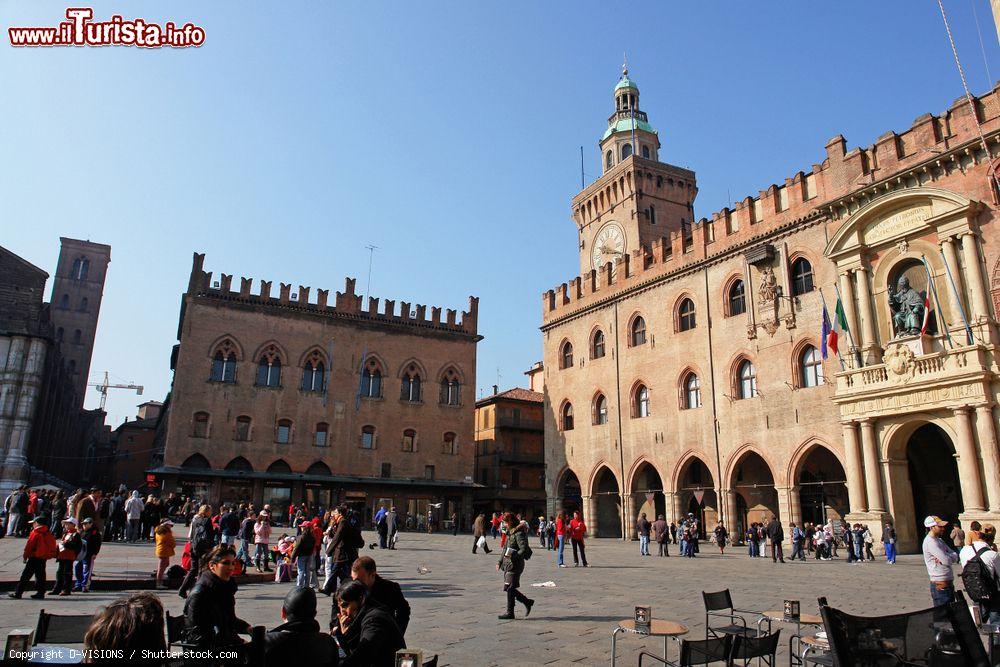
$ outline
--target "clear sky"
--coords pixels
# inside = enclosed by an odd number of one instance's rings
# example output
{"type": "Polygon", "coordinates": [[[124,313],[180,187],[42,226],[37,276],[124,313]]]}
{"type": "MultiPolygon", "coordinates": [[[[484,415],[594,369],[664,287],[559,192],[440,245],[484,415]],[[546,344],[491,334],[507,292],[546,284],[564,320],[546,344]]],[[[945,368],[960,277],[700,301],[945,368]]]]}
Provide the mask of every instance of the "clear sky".
{"type": "MultiPolygon", "coordinates": [[[[91,373],[146,385],[144,398],[120,390],[109,398],[110,423],[117,425],[144,399],[162,399],[170,386],[169,358],[193,251],[206,252],[206,270],[338,290],[348,275],[365,282],[369,243],[377,246],[371,292],[380,297],[464,309],[469,295],[481,296],[477,395],[498,380],[503,387],[526,383],[522,373],[541,356],[541,294],[580,271],[569,201],[580,188],[580,149],[583,145],[588,183],[600,173],[598,149],[625,49],[649,119],[660,133],[662,160],[696,170],[700,192],[694,207],[699,218],[822,161],[825,141],[841,132],[850,146],[871,145],[884,131],[904,131],[920,114],[944,112],[962,91],[936,2],[926,0],[812,2],[502,2],[106,2],[92,3],[98,20],[114,15],[201,25],[208,36],[202,48],[144,50],[130,47],[21,49],[0,45],[0,151],[0,244],[52,273],[61,235],[111,244],[112,256],[91,373]]],[[[973,92],[991,88],[973,14],[975,7],[992,76],[1000,75],[997,38],[988,0],[945,0],[973,92]]],[[[0,21],[6,27],[57,25],[67,5],[35,0],[3,0],[0,21]]]]}

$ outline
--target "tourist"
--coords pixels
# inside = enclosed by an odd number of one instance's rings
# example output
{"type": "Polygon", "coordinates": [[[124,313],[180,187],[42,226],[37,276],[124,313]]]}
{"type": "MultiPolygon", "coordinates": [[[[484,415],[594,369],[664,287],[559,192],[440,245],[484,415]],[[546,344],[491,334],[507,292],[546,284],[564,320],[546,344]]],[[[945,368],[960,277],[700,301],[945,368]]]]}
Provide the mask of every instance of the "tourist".
{"type": "MultiPolygon", "coordinates": [[[[966,535],[966,544],[959,552],[959,561],[963,572],[962,576],[965,583],[966,595],[973,599],[969,576],[968,563],[978,558],[985,570],[984,574],[992,579],[993,583],[992,589],[996,590],[998,581],[996,567],[997,554],[985,540],[983,533],[970,525],[970,529],[966,535]]],[[[983,600],[976,600],[979,604],[982,618],[984,623],[993,624],[1000,623],[1000,599],[985,599],[983,600]]],[[[992,597],[997,597],[995,591],[992,597]]],[[[982,586],[984,582],[977,582],[982,586]]]]}
{"type": "Polygon", "coordinates": [[[101,492],[100,489],[92,488],[90,494],[82,495],[77,500],[75,510],[73,514],[77,520],[79,525],[82,527],[86,519],[90,518],[99,531],[102,528],[99,520],[99,508],[101,492]]]}
{"type": "Polygon", "coordinates": [[[546,519],[544,515],[538,517],[538,523],[537,534],[539,538],[540,546],[542,549],[546,548],[547,530],[547,523],[546,519]]]}
{"type": "Polygon", "coordinates": [[[555,548],[555,516],[550,515],[546,525],[546,550],[552,550],[555,548]]]}
{"type": "Polygon", "coordinates": [[[565,568],[564,556],[565,540],[566,540],[569,527],[566,520],[564,511],[560,511],[557,515],[555,522],[555,533],[557,544],[557,566],[565,568]]]}
{"type": "MultiPolygon", "coordinates": [[[[354,561],[351,567],[351,578],[364,584],[368,591],[367,595],[369,600],[379,604],[389,611],[397,625],[401,634],[405,636],[406,630],[410,619],[411,609],[402,592],[400,585],[396,582],[385,579],[378,575],[375,560],[367,556],[361,556],[354,561]]],[[[331,623],[336,619],[331,618],[331,623]]]]}
{"type": "Polygon", "coordinates": [[[722,521],[719,522],[714,530],[715,541],[720,551],[720,554],[724,555],[724,550],[726,546],[728,537],[728,532],[724,526],[722,521]]]}
{"type": "Polygon", "coordinates": [[[792,552],[790,557],[790,561],[795,561],[797,556],[800,561],[805,561],[803,545],[805,540],[805,533],[802,528],[798,527],[795,522],[790,522],[792,545],[792,552]]]}
{"type": "Polygon", "coordinates": [[[218,545],[202,556],[202,563],[192,567],[192,571],[203,569],[184,606],[186,640],[196,647],[209,647],[214,648],[238,645],[244,643],[238,634],[248,634],[250,630],[249,624],[236,616],[235,607],[236,582],[232,577],[235,561],[235,550],[229,545],[218,545]]]}
{"type": "Polygon", "coordinates": [[[852,532],[852,540],[855,552],[856,561],[860,563],[865,561],[864,544],[864,529],[860,523],[855,523],[852,532]]]}
{"type": "Polygon", "coordinates": [[[474,540],[472,549],[472,553],[476,555],[479,544],[479,541],[482,540],[484,553],[489,554],[490,552],[489,546],[485,539],[485,532],[486,522],[484,513],[480,513],[474,521],[473,528],[473,534],[474,540]]]}
{"type": "Polygon", "coordinates": [[[380,549],[386,549],[387,547],[388,526],[385,518],[387,513],[385,505],[381,504],[375,514],[373,519],[373,523],[378,536],[378,544],[380,549]]]}
{"type": "Polygon", "coordinates": [[[250,509],[246,511],[244,518],[241,521],[239,532],[240,542],[240,548],[237,556],[244,564],[247,568],[253,563],[253,559],[251,555],[251,548],[254,543],[254,525],[256,522],[256,514],[250,509]]]}
{"type": "Polygon", "coordinates": [[[776,563],[780,558],[780,562],[784,564],[785,562],[783,555],[783,545],[784,535],[782,525],[773,514],[766,530],[767,537],[770,541],[771,555],[772,561],[776,563]]]}
{"type": "Polygon", "coordinates": [[[490,524],[491,526],[491,535],[493,539],[496,539],[500,531],[500,526],[501,522],[497,512],[493,512],[490,524]]]}
{"type": "Polygon", "coordinates": [[[50,526],[53,527],[60,527],[52,532],[57,539],[62,536],[63,528],[63,523],[67,517],[67,508],[62,491],[60,489],[53,497],[51,504],[50,526]]]}
{"type": "Polygon", "coordinates": [[[135,542],[138,538],[140,531],[140,524],[142,515],[145,505],[141,499],[137,490],[132,492],[131,496],[125,504],[125,508],[128,524],[128,531],[127,538],[128,542],[135,542]]]}
{"type": "MultiPolygon", "coordinates": [[[[518,521],[508,512],[504,521],[507,527],[508,541],[496,568],[504,574],[504,585],[503,589],[506,593],[506,613],[497,617],[502,620],[509,620],[514,619],[515,601],[520,601],[526,608],[525,617],[529,616],[535,600],[528,598],[519,591],[520,585],[520,578],[525,566],[525,561],[530,558],[531,552],[524,526],[516,522],[518,521]]],[[[570,527],[578,520],[576,514],[570,527]]],[[[577,543],[574,536],[574,548],[577,543]]]]}
{"type": "Polygon", "coordinates": [[[658,546],[658,552],[660,557],[669,557],[669,544],[670,540],[669,527],[663,515],[659,515],[657,519],[653,524],[653,534],[658,546]]]}
{"type": "Polygon", "coordinates": [[[189,590],[193,587],[198,579],[202,562],[205,556],[215,545],[215,530],[211,520],[212,507],[208,505],[201,505],[191,523],[188,536],[191,544],[191,557],[192,567],[186,574],[178,591],[179,597],[186,598],[189,590]]]}
{"type": "Polygon", "coordinates": [[[239,516],[230,505],[223,505],[221,509],[221,513],[219,521],[219,527],[221,538],[221,543],[235,548],[235,543],[240,531],[241,524],[239,516]]]}
{"type": "Polygon", "coordinates": [[[887,518],[882,534],[881,540],[884,546],[887,564],[895,564],[896,560],[896,533],[891,519],[887,518]]]}
{"type": "Polygon", "coordinates": [[[330,572],[322,589],[325,594],[329,595],[344,582],[350,579],[350,567],[358,557],[358,550],[364,546],[364,539],[359,531],[348,519],[349,509],[343,504],[334,509],[331,538],[326,551],[330,565],[330,572]]]}
{"type": "Polygon", "coordinates": [[[49,531],[47,518],[43,517],[36,517],[32,523],[32,529],[23,549],[22,555],[25,566],[13,593],[8,596],[14,599],[20,599],[30,579],[34,577],[37,584],[37,592],[29,597],[36,599],[44,599],[46,588],[46,561],[53,558],[57,557],[58,549],[55,539],[49,531]]]}
{"type": "MultiPolygon", "coordinates": [[[[804,534],[804,542],[806,553],[812,554],[815,548],[814,545],[814,538],[816,531],[815,526],[810,522],[806,522],[803,527],[802,531],[804,534]]],[[[803,555],[802,559],[804,560],[805,556],[803,555]]]]}
{"type": "Polygon", "coordinates": [[[866,523],[862,527],[862,539],[866,553],[866,558],[870,561],[874,561],[873,545],[874,541],[873,535],[866,523]]]}
{"type": "MultiPolygon", "coordinates": [[[[117,651],[129,661],[131,656],[137,656],[132,662],[158,662],[139,659],[143,651],[165,652],[167,647],[164,632],[164,609],[159,598],[151,592],[141,591],[115,600],[96,614],[83,639],[84,647],[91,656],[107,655],[117,651]]],[[[91,658],[86,662],[102,662],[116,664],[123,662],[110,659],[91,658]]]]}
{"type": "Polygon", "coordinates": [[[965,531],[962,529],[960,521],[956,520],[955,525],[949,536],[955,550],[958,550],[965,546],[966,542],[965,535],[965,531]]]}
{"type": "Polygon", "coordinates": [[[677,526],[675,522],[671,520],[670,527],[670,534],[672,542],[676,545],[677,543],[677,526]]]}
{"type": "Polygon", "coordinates": [[[316,619],[317,609],[316,593],[311,588],[293,587],[284,598],[280,613],[283,623],[265,634],[264,663],[269,666],[284,667],[291,665],[298,667],[337,667],[339,660],[339,650],[333,637],[326,633],[320,632],[320,626],[316,619]]]}
{"type": "Polygon", "coordinates": [[[266,508],[260,512],[254,526],[254,536],[255,550],[254,561],[258,572],[271,572],[270,565],[269,542],[271,531],[269,520],[269,513],[266,508]]]}
{"type": "Polygon", "coordinates": [[[98,528],[94,519],[88,517],[83,520],[80,526],[83,545],[83,552],[78,555],[74,568],[75,572],[75,584],[73,590],[77,592],[89,592],[95,561],[102,547],[102,533],[98,528]]]}
{"type": "MultiPolygon", "coordinates": [[[[453,512],[451,516],[451,520],[453,525],[453,536],[457,536],[458,531],[459,527],[459,516],[457,512],[453,512]]],[[[387,526],[387,532],[388,530],[388,524],[387,526]]]]}
{"type": "Polygon", "coordinates": [[[649,546],[651,527],[651,523],[648,521],[646,513],[642,513],[636,523],[636,531],[639,538],[640,556],[649,556],[649,546]]]}
{"type": "Polygon", "coordinates": [[[11,493],[7,500],[8,515],[7,536],[22,536],[28,512],[28,498],[27,487],[23,485],[11,493]]]}
{"type": "Polygon", "coordinates": [[[379,605],[367,599],[368,593],[366,588],[360,581],[347,581],[338,588],[336,595],[338,613],[331,625],[331,629],[346,657],[340,664],[344,667],[394,667],[397,650],[405,647],[405,639],[389,612],[379,605]]]}
{"type": "Polygon", "coordinates": [[[573,518],[569,523],[569,533],[571,540],[575,567],[579,565],[582,560],[582,567],[588,567],[585,551],[585,537],[587,528],[579,511],[575,511],[573,518]],[[578,558],[578,550],[579,552],[579,561],[578,558]]]}
{"type": "Polygon", "coordinates": [[[398,514],[396,506],[392,506],[386,515],[387,533],[387,540],[389,550],[395,550],[399,535],[398,514]]]}
{"type": "Polygon", "coordinates": [[[927,516],[924,521],[924,525],[927,530],[927,534],[922,543],[922,551],[930,582],[930,589],[933,605],[938,606],[953,602],[955,597],[953,564],[959,560],[958,555],[948,547],[942,538],[949,523],[936,516],[927,516]]]}
{"type": "Polygon", "coordinates": [[[756,523],[752,522],[746,530],[745,537],[748,549],[748,555],[751,559],[759,556],[756,537],[756,523]]]}
{"type": "Polygon", "coordinates": [[[69,596],[73,587],[73,564],[83,547],[83,541],[77,529],[77,523],[75,517],[63,518],[63,529],[62,534],[58,541],[58,545],[56,581],[52,594],[62,596],[69,596]]]}
{"type": "Polygon", "coordinates": [[[156,574],[156,588],[159,590],[164,590],[168,588],[163,582],[166,571],[170,564],[170,559],[174,556],[176,543],[173,533],[173,522],[168,518],[164,518],[155,530],[155,552],[159,562],[156,574]]]}
{"type": "Polygon", "coordinates": [[[304,588],[310,587],[310,575],[314,558],[314,552],[316,544],[311,521],[302,521],[299,525],[299,533],[294,542],[294,546],[290,555],[290,560],[296,564],[297,574],[296,586],[304,588]]]}
{"type": "Polygon", "coordinates": [[[120,541],[124,540],[127,534],[127,515],[124,508],[126,500],[122,493],[116,491],[112,496],[110,501],[109,520],[109,528],[105,536],[107,541],[120,541]]]}

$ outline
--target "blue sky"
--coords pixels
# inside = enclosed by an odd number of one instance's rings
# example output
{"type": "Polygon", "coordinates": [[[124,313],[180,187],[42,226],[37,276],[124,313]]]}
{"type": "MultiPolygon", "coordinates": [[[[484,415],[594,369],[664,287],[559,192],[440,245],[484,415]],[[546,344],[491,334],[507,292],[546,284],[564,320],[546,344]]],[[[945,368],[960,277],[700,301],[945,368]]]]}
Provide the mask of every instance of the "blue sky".
{"type": "MultiPolygon", "coordinates": [[[[598,140],[605,126],[625,49],[643,106],[661,136],[661,159],[697,171],[699,218],[820,162],[826,140],[841,132],[852,146],[868,145],[887,130],[903,131],[923,112],[942,113],[962,92],[937,5],[929,0],[821,3],[650,2],[361,3],[175,2],[93,2],[98,20],[114,14],[204,26],[207,42],[198,49],[75,48],[21,49],[0,45],[0,145],[7,156],[0,167],[1,244],[52,273],[61,235],[109,243],[114,248],[91,373],[144,384],[147,398],[163,398],[171,382],[168,363],[193,251],[207,252],[206,270],[337,290],[347,275],[365,282],[368,243],[377,245],[371,291],[376,296],[462,309],[471,293],[481,297],[477,394],[500,379],[502,387],[524,383],[523,371],[541,356],[541,293],[578,273],[576,240],[568,203],[580,187],[580,149],[583,145],[588,184],[599,172],[598,140]]],[[[972,11],[976,8],[989,66],[1000,76],[996,32],[987,0],[945,0],[973,92],[991,88],[972,11]]],[[[0,24],[57,25],[67,5],[33,0],[0,2],[0,24]]],[[[135,413],[137,396],[119,391],[108,400],[112,425],[135,413]]]]}

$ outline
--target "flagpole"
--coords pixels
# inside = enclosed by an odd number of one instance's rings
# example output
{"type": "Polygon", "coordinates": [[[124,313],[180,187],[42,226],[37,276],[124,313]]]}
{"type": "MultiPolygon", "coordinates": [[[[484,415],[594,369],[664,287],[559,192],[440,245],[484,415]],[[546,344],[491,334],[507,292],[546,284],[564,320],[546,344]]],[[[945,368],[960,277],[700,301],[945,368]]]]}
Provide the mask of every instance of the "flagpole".
{"type": "Polygon", "coordinates": [[[942,248],[940,252],[952,290],[955,296],[967,335],[967,340],[969,345],[974,344],[974,339],[971,327],[969,323],[962,303],[962,299],[953,278],[950,268],[942,248]]]}
{"type": "MultiPolygon", "coordinates": [[[[356,412],[360,410],[361,397],[364,383],[365,367],[367,356],[367,341],[366,341],[361,360],[359,378],[359,383],[355,408],[356,412]]],[[[369,294],[372,270],[373,258],[374,250],[378,248],[373,245],[366,246],[370,253],[369,262],[368,275],[365,293],[362,302],[362,308],[367,308],[367,299],[369,294]]],[[[378,391],[382,391],[381,383],[378,391]]]]}
{"type": "MultiPolygon", "coordinates": [[[[821,297],[821,302],[823,310],[823,315],[824,327],[830,320],[823,293],[821,288],[818,289],[821,297]]],[[[842,372],[847,370],[842,356],[839,351],[839,345],[837,351],[837,356],[841,366],[842,372]]],[[[827,348],[827,332],[823,331],[821,333],[822,338],[821,343],[821,348],[827,348]]]]}
{"type": "MultiPolygon", "coordinates": [[[[848,338],[852,349],[855,353],[855,362],[861,367],[865,366],[863,357],[860,350],[857,347],[853,339],[853,335],[848,322],[846,328],[848,334],[848,338]]],[[[843,300],[837,283],[835,280],[834,285],[838,301],[843,305],[843,300]]],[[[859,286],[859,288],[867,289],[867,285],[859,286]]],[[[846,315],[845,317],[845,323],[846,321],[846,315]]]]}
{"type": "Polygon", "coordinates": [[[943,311],[941,308],[939,297],[931,274],[925,256],[921,255],[921,259],[924,266],[928,284],[934,297],[935,305],[941,321],[940,324],[944,332],[946,338],[950,346],[954,349],[955,345],[950,335],[947,322],[944,320],[943,311]]]}

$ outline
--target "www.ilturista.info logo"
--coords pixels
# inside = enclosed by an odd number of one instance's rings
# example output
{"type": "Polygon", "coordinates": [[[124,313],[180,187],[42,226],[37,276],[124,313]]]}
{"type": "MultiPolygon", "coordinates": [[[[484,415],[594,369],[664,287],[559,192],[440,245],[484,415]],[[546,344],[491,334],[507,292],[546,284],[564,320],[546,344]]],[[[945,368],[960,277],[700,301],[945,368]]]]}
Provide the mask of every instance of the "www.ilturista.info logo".
{"type": "Polygon", "coordinates": [[[148,48],[181,48],[201,46],[205,40],[205,29],[189,22],[179,27],[173,21],[161,25],[138,18],[125,20],[121,15],[114,15],[107,21],[93,21],[93,8],[68,8],[65,13],[67,20],[54,27],[9,27],[8,32],[11,45],[17,47],[94,46],[134,46],[148,48]]]}

